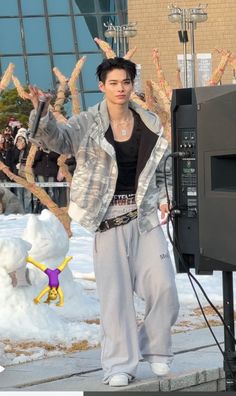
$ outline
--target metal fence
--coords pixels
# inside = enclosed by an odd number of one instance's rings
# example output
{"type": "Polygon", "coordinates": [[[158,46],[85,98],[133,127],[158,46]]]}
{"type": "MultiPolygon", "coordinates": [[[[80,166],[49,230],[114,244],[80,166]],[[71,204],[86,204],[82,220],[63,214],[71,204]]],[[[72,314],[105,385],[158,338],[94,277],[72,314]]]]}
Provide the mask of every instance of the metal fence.
{"type": "MultiPolygon", "coordinates": [[[[68,182],[37,182],[33,183],[29,183],[41,187],[68,187],[70,186],[68,182]]],[[[0,182],[0,187],[12,188],[25,188],[25,187],[17,183],[13,182],[0,182]]]]}

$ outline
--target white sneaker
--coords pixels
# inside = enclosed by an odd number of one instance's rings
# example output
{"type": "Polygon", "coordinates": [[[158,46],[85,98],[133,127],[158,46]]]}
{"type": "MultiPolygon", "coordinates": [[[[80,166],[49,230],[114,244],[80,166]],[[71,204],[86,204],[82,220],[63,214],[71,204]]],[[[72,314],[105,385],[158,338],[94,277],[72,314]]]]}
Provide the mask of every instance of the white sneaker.
{"type": "Polygon", "coordinates": [[[4,371],[6,369],[4,367],[0,366],[0,372],[4,371]]]}
{"type": "Polygon", "coordinates": [[[123,386],[127,386],[129,383],[129,379],[128,375],[124,374],[114,374],[109,380],[109,385],[115,387],[123,386]]]}
{"type": "Polygon", "coordinates": [[[152,371],[152,372],[158,376],[163,376],[168,374],[170,370],[170,366],[166,363],[150,363],[152,371]]]}

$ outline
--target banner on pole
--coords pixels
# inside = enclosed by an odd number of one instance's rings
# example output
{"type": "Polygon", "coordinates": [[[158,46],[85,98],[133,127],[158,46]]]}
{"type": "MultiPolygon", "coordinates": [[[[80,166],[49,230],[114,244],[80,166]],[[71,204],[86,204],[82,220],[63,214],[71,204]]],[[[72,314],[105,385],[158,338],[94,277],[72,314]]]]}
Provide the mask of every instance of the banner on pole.
{"type": "Polygon", "coordinates": [[[211,79],[212,71],[212,57],[211,53],[199,53],[196,58],[197,70],[197,84],[199,87],[208,85],[208,81],[211,79]]]}
{"type": "MultiPolygon", "coordinates": [[[[192,67],[192,58],[191,54],[187,54],[187,87],[192,87],[192,71],[191,73],[192,67]]],[[[185,83],[184,82],[184,55],[182,54],[178,54],[177,57],[177,63],[180,70],[180,75],[183,87],[184,87],[185,83]]]]}
{"type": "MultiPolygon", "coordinates": [[[[207,86],[212,74],[212,57],[211,53],[199,53],[197,54],[196,55],[195,64],[196,82],[196,86],[200,87],[205,86],[207,86]]],[[[187,85],[188,87],[192,87],[192,56],[191,54],[187,54],[187,85]]],[[[184,55],[182,54],[178,54],[177,56],[177,60],[178,66],[180,69],[180,74],[183,87],[184,85],[184,55]]]]}

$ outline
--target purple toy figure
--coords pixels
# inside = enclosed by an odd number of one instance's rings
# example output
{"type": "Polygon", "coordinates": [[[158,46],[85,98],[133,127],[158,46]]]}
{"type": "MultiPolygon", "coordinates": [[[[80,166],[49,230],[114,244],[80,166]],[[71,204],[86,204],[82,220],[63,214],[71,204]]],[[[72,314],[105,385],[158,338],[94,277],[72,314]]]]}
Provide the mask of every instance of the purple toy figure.
{"type": "Polygon", "coordinates": [[[54,269],[47,268],[46,266],[38,262],[29,256],[27,258],[27,262],[28,262],[34,265],[41,270],[48,276],[49,280],[48,286],[46,286],[34,300],[35,304],[39,303],[41,298],[47,293],[49,294],[45,303],[50,304],[51,299],[52,300],[56,300],[58,296],[59,298],[59,302],[55,305],[60,306],[60,307],[64,305],[64,296],[61,288],[59,284],[59,276],[60,274],[64,269],[68,263],[72,258],[72,256],[67,257],[60,266],[54,269]]]}

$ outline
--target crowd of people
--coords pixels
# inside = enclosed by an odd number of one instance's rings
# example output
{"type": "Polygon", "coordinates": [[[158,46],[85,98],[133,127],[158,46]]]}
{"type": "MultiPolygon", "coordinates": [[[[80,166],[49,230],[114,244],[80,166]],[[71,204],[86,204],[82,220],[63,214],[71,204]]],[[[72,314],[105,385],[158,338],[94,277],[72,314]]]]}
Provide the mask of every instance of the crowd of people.
{"type": "MultiPolygon", "coordinates": [[[[12,126],[10,122],[9,123],[4,130],[0,131],[0,161],[4,163],[13,173],[26,179],[25,171],[25,167],[31,144],[29,140],[29,133],[27,129],[15,122],[12,126]]],[[[43,183],[47,182],[51,183],[65,181],[64,177],[60,172],[57,162],[59,154],[55,152],[38,148],[34,160],[33,166],[32,168],[36,182],[43,183]]],[[[17,196],[23,207],[25,213],[40,213],[44,207],[38,199],[28,190],[16,184],[16,187],[11,187],[10,190],[17,196]]],[[[66,206],[68,201],[68,187],[54,186],[52,185],[47,187],[43,187],[55,203],[60,207],[66,206]]],[[[5,186],[3,183],[11,181],[2,170],[0,172],[0,187],[5,186]]],[[[67,160],[67,164],[70,172],[73,174],[75,167],[75,159],[72,157],[67,160]]]]}

